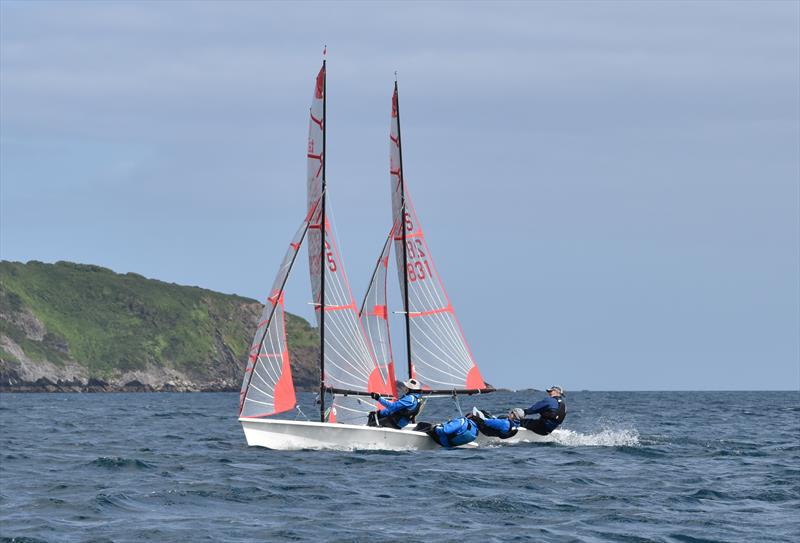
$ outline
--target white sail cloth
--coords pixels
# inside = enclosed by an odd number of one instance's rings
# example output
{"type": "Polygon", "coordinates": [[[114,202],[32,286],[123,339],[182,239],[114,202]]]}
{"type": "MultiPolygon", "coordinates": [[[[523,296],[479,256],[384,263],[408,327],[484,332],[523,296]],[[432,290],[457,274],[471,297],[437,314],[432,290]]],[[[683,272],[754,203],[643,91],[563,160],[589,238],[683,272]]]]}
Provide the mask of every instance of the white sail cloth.
{"type": "Polygon", "coordinates": [[[402,295],[406,298],[410,340],[410,354],[413,376],[421,382],[424,388],[436,390],[483,390],[486,386],[469,348],[440,276],[436,269],[419,220],[409,196],[402,172],[398,95],[396,84],[392,101],[390,137],[390,177],[393,213],[395,252],[402,295]],[[408,287],[407,298],[405,291],[406,283],[408,287]]]}

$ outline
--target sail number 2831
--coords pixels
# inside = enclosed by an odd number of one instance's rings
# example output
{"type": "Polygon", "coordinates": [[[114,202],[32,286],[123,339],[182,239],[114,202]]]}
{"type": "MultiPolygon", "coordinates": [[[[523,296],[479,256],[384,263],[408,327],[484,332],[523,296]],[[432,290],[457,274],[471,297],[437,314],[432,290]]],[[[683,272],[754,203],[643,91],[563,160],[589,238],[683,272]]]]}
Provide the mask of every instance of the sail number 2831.
{"type": "Polygon", "coordinates": [[[423,280],[432,276],[431,268],[425,251],[423,241],[417,238],[406,240],[407,272],[409,282],[414,282],[418,280],[423,280]]]}
{"type": "MultiPolygon", "coordinates": [[[[409,282],[414,282],[418,280],[424,280],[433,275],[430,265],[428,261],[423,240],[418,237],[410,239],[406,239],[406,271],[409,282]]],[[[414,232],[414,226],[410,213],[405,213],[405,228],[407,232],[414,232]]]]}

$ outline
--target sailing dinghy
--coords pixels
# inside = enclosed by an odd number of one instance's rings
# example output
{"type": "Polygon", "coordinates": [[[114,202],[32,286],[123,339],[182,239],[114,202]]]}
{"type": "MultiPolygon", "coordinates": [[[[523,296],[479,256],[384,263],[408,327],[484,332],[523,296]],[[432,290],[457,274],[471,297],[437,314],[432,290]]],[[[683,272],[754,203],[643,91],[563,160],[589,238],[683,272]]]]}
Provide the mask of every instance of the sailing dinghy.
{"type": "MultiPolygon", "coordinates": [[[[291,241],[269,292],[249,353],[239,400],[239,417],[248,445],[281,450],[316,449],[355,450],[412,450],[440,448],[427,434],[415,431],[413,424],[403,430],[366,426],[368,412],[382,407],[368,398],[372,392],[397,398],[394,362],[389,331],[386,286],[390,249],[395,247],[404,308],[408,375],[422,382],[424,396],[452,396],[490,392],[475,363],[433,260],[403,180],[397,84],[393,95],[390,140],[390,178],[392,182],[393,225],[380,254],[360,309],[356,306],[330,224],[326,198],[326,62],[317,76],[310,112],[308,144],[307,205],[306,216],[291,241]],[[320,333],[319,421],[286,420],[273,416],[293,410],[297,405],[285,328],[284,290],[303,242],[307,242],[313,303],[320,333]],[[326,398],[332,399],[326,410],[326,398]]],[[[532,441],[540,437],[523,430],[507,442],[532,441]]],[[[499,440],[481,436],[472,446],[499,440]]]]}
{"type": "Polygon", "coordinates": [[[373,391],[387,396],[394,395],[393,372],[388,366],[378,364],[364,328],[347,280],[341,256],[331,230],[326,200],[325,136],[326,132],[326,65],[324,61],[316,80],[310,113],[308,147],[308,207],[305,218],[290,244],[270,291],[251,346],[240,395],[239,416],[248,445],[282,450],[313,449],[353,450],[358,449],[394,450],[431,449],[438,447],[426,434],[408,429],[403,431],[387,428],[366,427],[367,413],[380,407],[368,397],[373,391]],[[295,409],[296,401],[285,329],[284,289],[302,244],[307,238],[313,301],[320,332],[320,422],[276,419],[270,417],[295,409]],[[332,397],[331,405],[326,410],[326,396],[332,397]]]}
{"type": "MultiPolygon", "coordinates": [[[[384,246],[373,274],[361,312],[373,349],[393,377],[394,368],[389,337],[386,300],[386,279],[391,241],[394,246],[404,314],[407,374],[422,383],[424,395],[457,397],[464,394],[472,395],[491,392],[495,389],[485,383],[469,347],[441,277],[435,265],[418,216],[408,192],[404,175],[398,85],[395,80],[390,121],[390,181],[393,227],[384,246]]],[[[553,441],[551,437],[545,436],[520,428],[515,436],[505,440],[480,434],[475,444],[553,441]]]]}

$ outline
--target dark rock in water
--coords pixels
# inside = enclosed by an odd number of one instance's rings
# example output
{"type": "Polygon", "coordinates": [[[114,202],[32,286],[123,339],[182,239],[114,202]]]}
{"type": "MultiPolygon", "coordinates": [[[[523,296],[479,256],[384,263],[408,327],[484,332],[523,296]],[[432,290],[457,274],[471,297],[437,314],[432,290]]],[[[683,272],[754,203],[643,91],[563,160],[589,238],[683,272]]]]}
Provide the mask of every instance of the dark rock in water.
{"type": "Polygon", "coordinates": [[[133,380],[126,383],[122,387],[124,391],[129,392],[141,392],[153,390],[151,386],[144,384],[137,380],[133,380]]]}
{"type": "Polygon", "coordinates": [[[87,383],[88,388],[89,387],[104,387],[109,386],[107,382],[101,379],[95,378],[90,378],[87,383]]]}
{"type": "Polygon", "coordinates": [[[45,377],[41,377],[34,383],[38,386],[45,387],[54,387],[56,384],[49,379],[45,377]]]}

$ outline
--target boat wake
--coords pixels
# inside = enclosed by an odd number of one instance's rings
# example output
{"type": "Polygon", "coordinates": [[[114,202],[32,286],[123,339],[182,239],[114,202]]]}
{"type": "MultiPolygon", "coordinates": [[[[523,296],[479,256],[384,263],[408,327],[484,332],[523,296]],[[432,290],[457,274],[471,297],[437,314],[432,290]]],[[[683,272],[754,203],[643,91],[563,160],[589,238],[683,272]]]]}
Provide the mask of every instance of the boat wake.
{"type": "Polygon", "coordinates": [[[640,445],[639,432],[635,429],[604,429],[596,433],[585,434],[567,429],[558,429],[551,433],[555,443],[566,446],[588,446],[611,447],[635,447],[640,445]]]}

